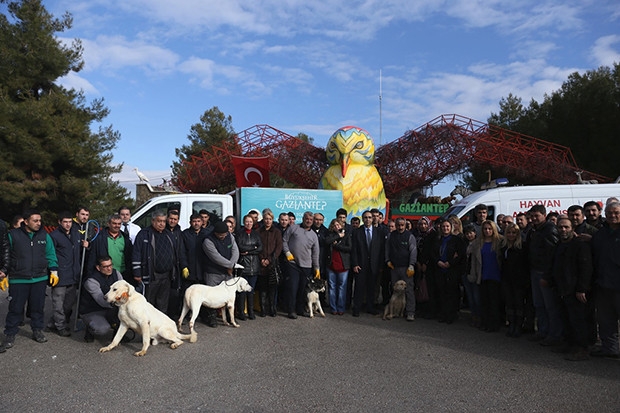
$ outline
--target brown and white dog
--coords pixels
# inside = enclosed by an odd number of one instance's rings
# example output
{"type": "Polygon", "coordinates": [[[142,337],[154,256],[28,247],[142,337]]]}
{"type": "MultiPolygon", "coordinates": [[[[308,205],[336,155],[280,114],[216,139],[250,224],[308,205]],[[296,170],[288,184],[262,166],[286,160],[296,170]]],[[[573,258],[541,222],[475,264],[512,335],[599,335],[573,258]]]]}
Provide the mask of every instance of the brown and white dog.
{"type": "MultiPolygon", "coordinates": [[[[194,332],[194,323],[199,314],[201,306],[203,306],[214,309],[219,309],[224,307],[228,308],[231,324],[235,327],[239,327],[234,318],[234,310],[236,295],[237,292],[251,292],[252,288],[245,278],[237,277],[233,278],[222,282],[216,286],[208,286],[200,284],[195,284],[187,288],[184,297],[182,312],[177,323],[179,330],[183,319],[191,309],[192,314],[189,323],[190,332],[194,332]]],[[[224,312],[222,312],[224,324],[229,325],[226,319],[224,312]]]]}
{"type": "Polygon", "coordinates": [[[160,338],[171,342],[170,348],[174,349],[183,344],[183,340],[188,340],[193,343],[197,341],[197,334],[193,331],[188,335],[179,333],[173,320],[150,304],[143,295],[135,291],[134,287],[123,279],[112,284],[109,291],[105,296],[106,301],[119,307],[118,317],[120,321],[120,325],[112,341],[108,346],[100,348],[98,352],[107,352],[118,346],[128,329],[132,330],[142,335],[142,349],[133,355],[144,356],[152,341],[155,346],[160,338]]]}
{"type": "Polygon", "coordinates": [[[385,307],[383,317],[384,320],[389,320],[396,316],[397,317],[403,317],[406,301],[405,293],[407,286],[406,282],[403,280],[399,280],[394,284],[393,288],[393,292],[389,302],[385,307]]]}

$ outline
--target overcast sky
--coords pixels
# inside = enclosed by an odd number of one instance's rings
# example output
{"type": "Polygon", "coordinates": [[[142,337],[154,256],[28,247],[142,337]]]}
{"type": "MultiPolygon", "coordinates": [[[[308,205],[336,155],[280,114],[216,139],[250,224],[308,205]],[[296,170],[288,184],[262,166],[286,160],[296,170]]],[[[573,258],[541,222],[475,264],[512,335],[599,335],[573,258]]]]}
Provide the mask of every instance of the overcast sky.
{"type": "Polygon", "coordinates": [[[43,2],[50,12],[58,16],[68,10],[74,17],[74,28],[60,35],[64,39],[81,38],[84,48],[85,70],[62,79],[64,85],[84,90],[88,99],[103,98],[111,113],[104,121],[122,135],[113,159],[126,165],[118,180],[131,188],[138,180],[132,169],[137,166],[155,185],[166,179],[177,148],[186,143],[191,125],[199,122],[200,115],[215,105],[232,118],[236,132],[264,123],[293,135],[303,132],[314,138],[316,145],[324,147],[330,135],[341,126],[354,125],[368,130],[378,146],[393,140],[440,115],[454,113],[482,121],[498,109],[498,101],[512,92],[527,103],[559,88],[571,72],[582,72],[620,61],[620,3],[616,0],[521,0],[517,1],[477,0],[344,0],[316,1],[274,0],[251,1],[229,0],[60,0],[43,2]],[[383,126],[380,137],[380,70],[383,126]]]}

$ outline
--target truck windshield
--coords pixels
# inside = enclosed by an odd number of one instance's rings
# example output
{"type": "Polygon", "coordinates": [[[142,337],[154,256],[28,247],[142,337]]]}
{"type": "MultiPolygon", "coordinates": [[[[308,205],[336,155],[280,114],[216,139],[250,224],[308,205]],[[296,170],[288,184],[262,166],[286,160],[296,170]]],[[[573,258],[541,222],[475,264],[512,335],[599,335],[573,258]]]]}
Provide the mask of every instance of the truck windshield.
{"type": "Polygon", "coordinates": [[[446,219],[451,215],[455,215],[459,216],[459,213],[467,206],[465,205],[457,205],[450,207],[441,217],[442,219],[446,219]]]}
{"type": "Polygon", "coordinates": [[[209,221],[211,224],[215,224],[223,220],[225,217],[222,216],[223,212],[223,206],[222,202],[218,201],[194,201],[192,204],[192,213],[198,213],[203,210],[207,211],[210,217],[209,221]]]}
{"type": "MultiPolygon", "coordinates": [[[[167,212],[169,208],[172,209],[180,210],[181,203],[177,201],[161,203],[156,203],[153,205],[135,221],[132,218],[132,222],[138,225],[142,228],[146,228],[151,226],[152,217],[152,213],[156,211],[161,211],[165,213],[167,212]]],[[[148,204],[148,202],[143,205],[144,206],[148,204]]],[[[143,207],[141,207],[137,210],[139,210],[143,207]]]]}

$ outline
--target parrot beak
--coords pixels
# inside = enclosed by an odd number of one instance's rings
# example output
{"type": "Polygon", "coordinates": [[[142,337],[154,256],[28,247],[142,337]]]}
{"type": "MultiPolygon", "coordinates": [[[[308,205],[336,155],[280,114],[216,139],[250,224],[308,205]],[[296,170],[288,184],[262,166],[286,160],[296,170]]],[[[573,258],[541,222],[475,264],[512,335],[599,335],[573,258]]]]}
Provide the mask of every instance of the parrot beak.
{"type": "Polygon", "coordinates": [[[347,170],[350,162],[350,158],[348,155],[344,155],[341,164],[342,174],[343,179],[346,175],[347,170]]]}

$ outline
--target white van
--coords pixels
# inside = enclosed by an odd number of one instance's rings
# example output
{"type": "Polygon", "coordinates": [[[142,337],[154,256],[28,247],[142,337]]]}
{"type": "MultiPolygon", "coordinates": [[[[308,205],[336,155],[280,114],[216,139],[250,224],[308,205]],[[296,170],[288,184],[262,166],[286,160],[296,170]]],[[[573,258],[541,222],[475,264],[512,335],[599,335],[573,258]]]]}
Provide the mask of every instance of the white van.
{"type": "Polygon", "coordinates": [[[132,215],[132,222],[143,228],[150,226],[152,213],[159,210],[166,212],[169,207],[176,207],[179,211],[179,225],[183,230],[189,226],[190,217],[193,213],[197,213],[201,210],[208,210],[210,217],[210,222],[214,224],[221,221],[226,217],[233,214],[233,199],[230,195],[216,194],[196,194],[186,193],[182,194],[165,195],[156,197],[149,200],[137,209],[132,215]]]}
{"type": "Polygon", "coordinates": [[[552,185],[530,186],[500,187],[476,192],[462,199],[448,209],[444,217],[455,214],[465,223],[475,222],[474,209],[477,204],[485,204],[488,209],[488,219],[494,220],[498,214],[515,216],[521,212],[527,212],[534,204],[541,204],[545,206],[548,213],[553,211],[562,214],[566,214],[569,207],[573,205],[583,205],[589,201],[595,201],[604,207],[606,200],[610,197],[620,197],[620,184],[577,184],[573,185],[552,185]]]}

